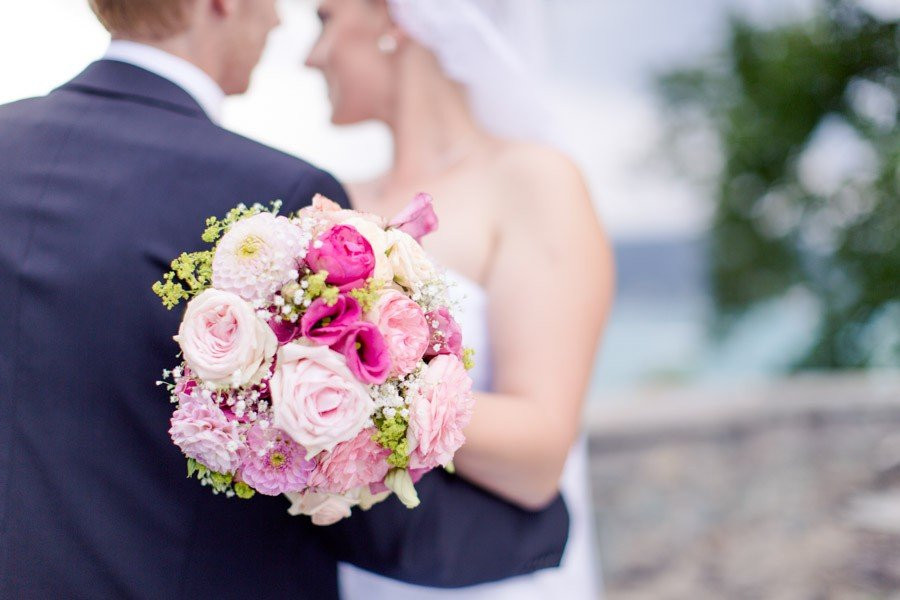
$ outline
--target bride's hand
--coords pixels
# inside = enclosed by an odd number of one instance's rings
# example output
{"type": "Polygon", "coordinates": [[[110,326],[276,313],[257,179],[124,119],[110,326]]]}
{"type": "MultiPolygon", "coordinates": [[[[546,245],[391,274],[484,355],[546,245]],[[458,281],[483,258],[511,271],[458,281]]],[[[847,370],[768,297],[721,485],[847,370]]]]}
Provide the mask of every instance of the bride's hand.
{"type": "Polygon", "coordinates": [[[541,508],[555,497],[566,458],[579,432],[582,401],[592,370],[597,342],[611,303],[614,281],[611,251],[595,215],[585,183],[576,167],[564,156],[539,147],[524,146],[505,158],[497,172],[506,189],[497,219],[497,247],[487,284],[489,297],[489,319],[493,353],[493,380],[495,393],[478,395],[474,416],[466,431],[467,442],[453,461],[460,474],[484,488],[528,509],[541,508]]]}

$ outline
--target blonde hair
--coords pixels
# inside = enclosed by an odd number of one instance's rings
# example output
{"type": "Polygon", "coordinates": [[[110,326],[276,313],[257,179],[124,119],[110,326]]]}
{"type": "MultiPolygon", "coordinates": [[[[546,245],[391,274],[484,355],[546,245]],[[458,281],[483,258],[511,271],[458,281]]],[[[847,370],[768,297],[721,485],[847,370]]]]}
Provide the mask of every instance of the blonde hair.
{"type": "Polygon", "coordinates": [[[187,27],[187,7],[195,0],[89,0],[89,5],[104,27],[113,35],[122,35],[150,39],[163,39],[181,32],[187,27]]]}

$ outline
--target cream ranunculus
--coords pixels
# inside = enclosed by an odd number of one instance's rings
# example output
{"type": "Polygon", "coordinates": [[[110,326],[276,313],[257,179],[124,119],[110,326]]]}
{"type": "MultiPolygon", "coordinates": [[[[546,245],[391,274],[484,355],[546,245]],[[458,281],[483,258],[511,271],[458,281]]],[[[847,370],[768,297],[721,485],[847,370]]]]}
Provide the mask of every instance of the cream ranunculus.
{"type": "Polygon", "coordinates": [[[324,346],[309,346],[293,343],[282,347],[278,353],[276,369],[270,381],[272,395],[273,423],[306,449],[308,459],[322,451],[330,451],[338,444],[355,438],[366,425],[374,409],[374,403],[366,387],[357,380],[348,367],[344,357],[324,346]]]}
{"type": "Polygon", "coordinates": [[[390,228],[387,232],[388,244],[388,254],[394,273],[394,280],[402,286],[412,289],[418,288],[424,283],[436,277],[437,273],[433,264],[419,243],[409,235],[402,231],[390,228]]]}
{"type": "Polygon", "coordinates": [[[394,275],[393,268],[387,255],[388,245],[388,236],[386,231],[378,224],[371,219],[359,216],[345,220],[342,224],[354,227],[371,245],[376,260],[376,264],[373,277],[387,283],[392,282],[394,275]]]}
{"type": "Polygon", "coordinates": [[[236,294],[208,288],[189,303],[175,340],[179,343],[186,363],[193,373],[204,382],[219,387],[239,387],[260,382],[267,373],[272,359],[278,347],[277,339],[268,325],[258,317],[250,304],[236,294]]]}

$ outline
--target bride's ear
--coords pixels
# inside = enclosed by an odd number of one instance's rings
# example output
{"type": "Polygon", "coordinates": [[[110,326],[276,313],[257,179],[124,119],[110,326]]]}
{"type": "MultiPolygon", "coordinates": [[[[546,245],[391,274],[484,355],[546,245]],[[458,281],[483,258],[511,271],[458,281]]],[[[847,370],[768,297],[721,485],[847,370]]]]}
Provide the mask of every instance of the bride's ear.
{"type": "Polygon", "coordinates": [[[406,32],[401,29],[394,21],[392,17],[389,4],[389,0],[365,0],[371,4],[378,14],[378,17],[384,21],[385,25],[385,30],[382,35],[390,36],[400,44],[408,39],[406,32]]]}
{"type": "Polygon", "coordinates": [[[236,9],[237,0],[205,0],[209,5],[211,11],[219,17],[227,17],[234,13],[236,9]]]}

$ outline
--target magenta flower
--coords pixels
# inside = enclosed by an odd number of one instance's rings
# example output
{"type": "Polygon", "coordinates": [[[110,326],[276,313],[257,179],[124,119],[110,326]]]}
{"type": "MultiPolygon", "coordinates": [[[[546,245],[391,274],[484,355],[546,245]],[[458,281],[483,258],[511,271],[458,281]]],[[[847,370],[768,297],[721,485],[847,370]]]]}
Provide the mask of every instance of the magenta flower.
{"type": "Polygon", "coordinates": [[[408,234],[418,242],[426,235],[438,229],[438,219],[434,211],[432,197],[424,193],[419,193],[410,204],[391,220],[389,226],[400,230],[408,234]]]}
{"type": "Polygon", "coordinates": [[[446,354],[462,357],[462,331],[446,307],[441,308],[430,312],[425,316],[431,331],[431,340],[424,356],[429,357],[446,354]]]}
{"type": "Polygon", "coordinates": [[[305,459],[306,452],[304,448],[292,440],[290,436],[275,427],[264,428],[256,424],[247,434],[248,449],[238,474],[238,478],[263,495],[277,495],[288,492],[297,492],[305,489],[310,475],[315,467],[315,462],[305,459]]]}
{"type": "Polygon", "coordinates": [[[320,345],[330,346],[338,342],[349,328],[359,322],[362,314],[361,308],[357,300],[341,293],[334,305],[330,306],[321,298],[314,301],[300,320],[300,334],[320,345]]]}
{"type": "Polygon", "coordinates": [[[276,314],[273,318],[268,321],[269,325],[276,337],[279,345],[284,345],[296,339],[301,336],[299,323],[293,323],[289,321],[285,321],[281,316],[276,314]]]}
{"type": "Polygon", "coordinates": [[[361,321],[346,329],[344,336],[331,349],[343,354],[350,370],[361,382],[369,384],[383,384],[387,379],[391,370],[391,362],[388,348],[384,338],[376,326],[367,322],[361,321]]]}
{"type": "Polygon", "coordinates": [[[326,283],[339,287],[342,292],[363,286],[368,278],[373,275],[376,261],[371,245],[359,231],[349,225],[337,225],[319,236],[307,252],[306,261],[314,272],[327,271],[326,283]]]}

